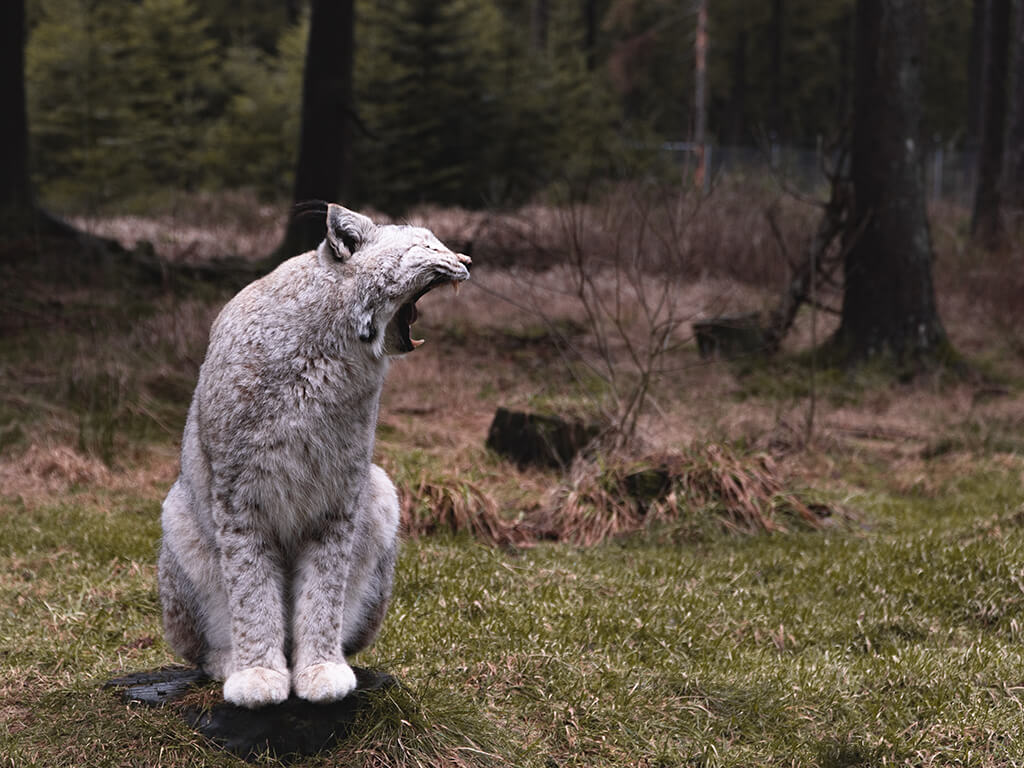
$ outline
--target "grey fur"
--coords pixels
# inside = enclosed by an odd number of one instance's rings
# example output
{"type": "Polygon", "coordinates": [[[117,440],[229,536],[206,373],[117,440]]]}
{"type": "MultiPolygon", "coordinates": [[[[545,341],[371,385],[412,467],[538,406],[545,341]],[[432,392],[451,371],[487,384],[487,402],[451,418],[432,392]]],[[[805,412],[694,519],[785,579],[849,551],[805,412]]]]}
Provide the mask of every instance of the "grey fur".
{"type": "Polygon", "coordinates": [[[369,218],[332,204],[328,210],[327,236],[319,248],[286,261],[272,273],[246,287],[226,305],[214,323],[184,431],[180,474],[163,504],[159,583],[166,639],[178,653],[224,683],[225,699],[252,708],[284,700],[290,692],[314,702],[340,699],[356,686],[346,656],[367,646],[377,634],[387,606],[397,550],[398,502],[394,487],[382,469],[371,463],[379,398],[391,355],[412,349],[399,309],[434,284],[467,280],[469,259],[446,249],[428,229],[374,224],[369,218]]]}

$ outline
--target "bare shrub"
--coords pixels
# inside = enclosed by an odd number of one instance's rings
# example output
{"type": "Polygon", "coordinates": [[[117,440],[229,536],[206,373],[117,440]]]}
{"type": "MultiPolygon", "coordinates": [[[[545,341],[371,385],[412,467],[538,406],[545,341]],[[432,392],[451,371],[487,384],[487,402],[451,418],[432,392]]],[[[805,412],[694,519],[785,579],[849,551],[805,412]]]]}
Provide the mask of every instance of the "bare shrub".
{"type": "Polygon", "coordinates": [[[816,210],[780,190],[771,180],[726,179],[715,186],[708,197],[683,188],[641,182],[621,183],[608,190],[556,193],[566,202],[530,204],[514,211],[469,211],[464,209],[423,206],[408,214],[408,222],[428,226],[442,239],[480,258],[478,263],[492,267],[515,267],[542,270],[569,262],[575,245],[584,244],[607,252],[609,242],[645,236],[645,229],[676,236],[666,244],[646,236],[645,268],[671,272],[687,279],[725,278],[753,285],[781,285],[789,276],[784,250],[797,254],[808,232],[813,230],[816,210]],[[776,211],[775,221],[782,246],[765,214],[768,209],[776,211]],[[648,223],[634,217],[638,207],[647,211],[648,223]]]}
{"type": "Polygon", "coordinates": [[[709,198],[675,187],[636,183],[620,185],[613,190],[578,202],[573,199],[521,229],[522,237],[530,239],[530,247],[560,276],[561,290],[553,288],[551,280],[525,278],[528,289],[524,297],[504,298],[528,303],[531,311],[551,329],[569,369],[604,424],[613,448],[623,447],[635,438],[640,413],[652,402],[655,386],[675,369],[666,362],[690,341],[689,323],[697,317],[683,299],[687,283],[710,272],[743,274],[746,279],[779,279],[778,243],[758,206],[738,204],[737,189],[709,198]],[[568,300],[576,305],[573,314],[584,319],[585,338],[571,338],[560,332],[549,309],[568,300]],[[749,245],[755,220],[763,236],[753,246],[749,245]]]}

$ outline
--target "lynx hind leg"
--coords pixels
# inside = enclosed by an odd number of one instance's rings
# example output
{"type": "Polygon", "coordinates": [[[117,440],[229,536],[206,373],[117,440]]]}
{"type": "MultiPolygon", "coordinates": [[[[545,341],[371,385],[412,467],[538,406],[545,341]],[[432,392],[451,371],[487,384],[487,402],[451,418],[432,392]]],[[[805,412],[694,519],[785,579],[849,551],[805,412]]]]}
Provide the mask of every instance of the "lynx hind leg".
{"type": "Polygon", "coordinates": [[[228,674],[231,659],[230,624],[226,594],[218,566],[216,552],[197,530],[188,492],[179,482],[172,487],[163,505],[162,520],[163,533],[158,565],[158,579],[165,634],[168,644],[186,660],[201,667],[205,673],[216,679],[223,679],[228,674]]]}
{"type": "Polygon", "coordinates": [[[173,650],[187,661],[201,667],[207,650],[198,610],[198,596],[193,586],[184,572],[166,541],[162,541],[158,561],[158,579],[159,595],[162,606],[163,625],[166,640],[173,650]]]}
{"type": "Polygon", "coordinates": [[[353,547],[353,559],[346,589],[343,620],[343,649],[346,656],[357,653],[369,646],[379,633],[390,599],[398,547],[399,503],[394,486],[384,471],[378,465],[373,465],[370,472],[367,508],[361,519],[353,547]]]}

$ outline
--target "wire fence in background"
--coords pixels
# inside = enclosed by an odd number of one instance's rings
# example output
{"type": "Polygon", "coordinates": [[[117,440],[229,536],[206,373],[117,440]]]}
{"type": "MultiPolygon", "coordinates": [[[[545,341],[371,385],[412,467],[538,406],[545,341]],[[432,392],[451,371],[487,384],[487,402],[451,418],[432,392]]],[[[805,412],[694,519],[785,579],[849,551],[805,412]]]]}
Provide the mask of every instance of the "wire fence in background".
{"type": "MultiPolygon", "coordinates": [[[[763,149],[740,146],[705,145],[702,160],[699,146],[692,142],[666,142],[661,145],[662,151],[670,153],[677,164],[694,166],[698,162],[704,163],[703,184],[707,192],[713,182],[731,178],[775,176],[788,187],[805,195],[826,196],[827,181],[822,172],[825,149],[821,147],[814,149],[798,148],[774,144],[763,149]]],[[[969,207],[973,201],[976,178],[977,152],[953,150],[941,144],[928,148],[924,165],[926,189],[929,201],[943,201],[969,207]]]]}

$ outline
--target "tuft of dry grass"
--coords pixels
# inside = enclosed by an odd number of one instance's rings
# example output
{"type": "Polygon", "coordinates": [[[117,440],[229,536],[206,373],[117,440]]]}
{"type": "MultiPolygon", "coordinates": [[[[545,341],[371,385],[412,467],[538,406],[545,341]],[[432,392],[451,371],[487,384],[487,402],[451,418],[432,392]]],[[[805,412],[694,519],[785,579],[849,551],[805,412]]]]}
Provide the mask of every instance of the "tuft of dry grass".
{"type": "Polygon", "coordinates": [[[31,444],[24,453],[12,460],[0,462],[0,483],[7,493],[18,493],[22,495],[35,495],[65,491],[72,485],[108,485],[111,481],[112,473],[105,463],[95,456],[83,455],[69,446],[59,444],[53,445],[31,444]]]}
{"type": "Polygon", "coordinates": [[[410,536],[417,537],[444,531],[466,533],[483,542],[502,547],[529,547],[541,541],[565,542],[588,547],[659,526],[690,522],[683,530],[691,532],[711,526],[728,532],[745,534],[785,532],[795,527],[818,529],[822,519],[840,511],[837,507],[807,500],[787,486],[773,459],[766,453],[740,454],[726,445],[710,443],[682,453],[663,453],[634,458],[620,456],[576,460],[566,480],[549,493],[546,503],[533,506],[510,519],[487,490],[461,477],[430,478],[424,473],[415,485],[401,487],[403,527],[410,536]]]}
{"type": "Polygon", "coordinates": [[[698,529],[706,522],[736,533],[785,532],[795,524],[812,530],[821,526],[821,519],[836,511],[829,506],[804,500],[797,492],[789,489],[768,453],[739,454],[726,445],[713,443],[695,447],[684,453],[662,453],[631,460],[623,458],[602,464],[594,462],[576,462],[568,482],[556,491],[534,526],[544,537],[588,546],[658,525],[671,524],[689,519],[698,529]]]}
{"type": "Polygon", "coordinates": [[[414,487],[405,486],[400,489],[401,518],[404,531],[410,536],[417,537],[443,532],[466,533],[481,541],[498,546],[525,546],[532,542],[532,537],[519,521],[509,519],[502,515],[493,496],[476,484],[461,478],[429,479],[424,473],[414,487]]]}

